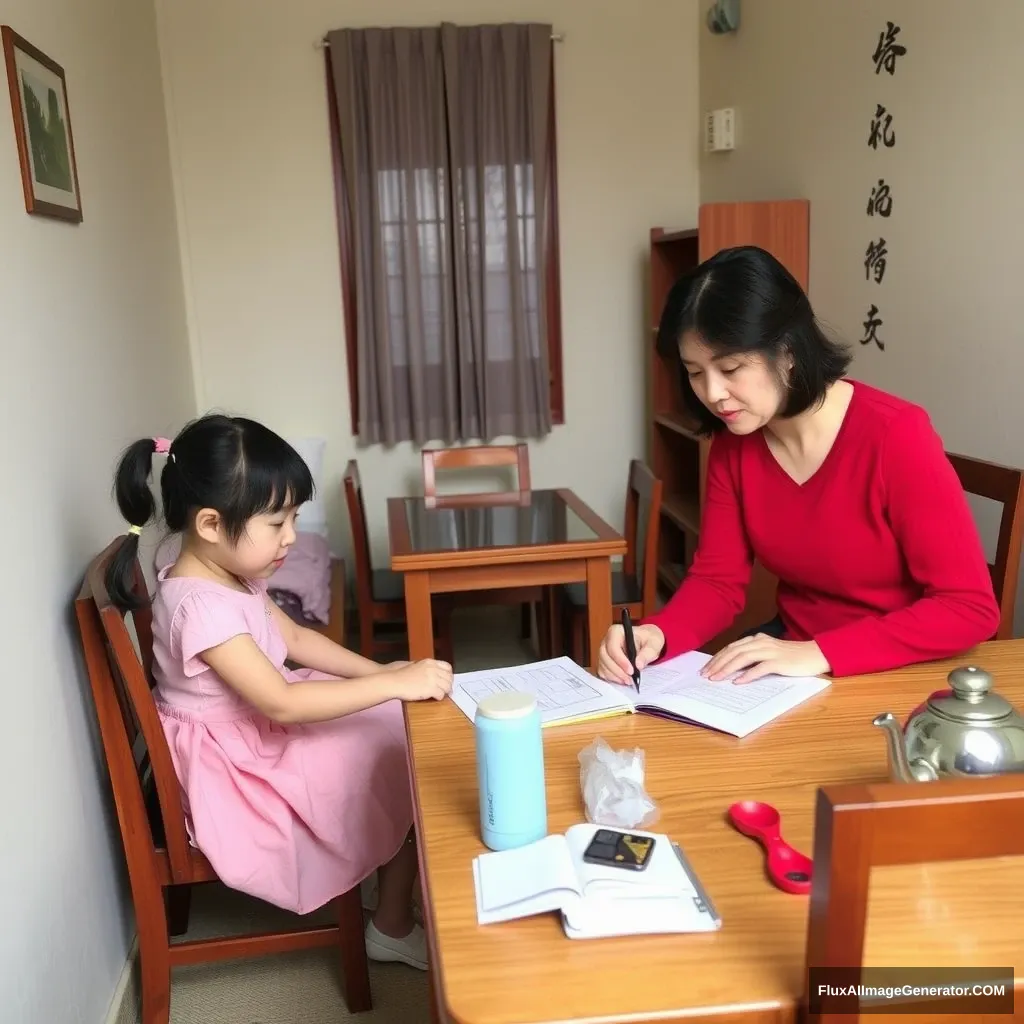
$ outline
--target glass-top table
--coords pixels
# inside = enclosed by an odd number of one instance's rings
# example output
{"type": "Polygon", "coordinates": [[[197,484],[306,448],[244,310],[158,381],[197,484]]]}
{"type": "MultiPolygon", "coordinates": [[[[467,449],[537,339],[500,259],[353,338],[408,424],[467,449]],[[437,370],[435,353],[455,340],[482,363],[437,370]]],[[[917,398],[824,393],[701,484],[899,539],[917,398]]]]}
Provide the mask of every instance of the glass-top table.
{"type": "Polygon", "coordinates": [[[441,497],[392,497],[387,500],[391,569],[405,574],[405,595],[411,659],[433,657],[433,632],[430,594],[541,586],[586,582],[588,598],[588,627],[593,657],[611,621],[611,558],[626,554],[626,540],[568,488],[441,497]]]}
{"type": "Polygon", "coordinates": [[[601,539],[597,528],[577,511],[558,490],[537,490],[515,495],[514,501],[502,496],[502,502],[483,505],[447,505],[442,497],[429,504],[424,498],[404,498],[404,511],[410,550],[416,553],[587,542],[601,539]]]}

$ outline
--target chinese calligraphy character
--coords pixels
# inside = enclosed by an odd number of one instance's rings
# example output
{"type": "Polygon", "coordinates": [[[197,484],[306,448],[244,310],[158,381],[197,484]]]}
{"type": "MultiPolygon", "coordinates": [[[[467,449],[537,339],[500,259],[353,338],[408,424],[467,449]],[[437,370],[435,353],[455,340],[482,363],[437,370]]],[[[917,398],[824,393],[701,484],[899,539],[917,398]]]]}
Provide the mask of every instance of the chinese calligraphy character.
{"type": "Polygon", "coordinates": [[[878,315],[878,307],[872,304],[867,314],[868,318],[863,323],[865,334],[860,340],[861,344],[867,344],[873,341],[881,351],[885,349],[885,342],[877,336],[877,329],[883,325],[883,321],[878,315]]]}
{"type": "Polygon", "coordinates": [[[883,179],[879,179],[877,186],[872,188],[867,207],[867,215],[872,216],[876,213],[882,217],[887,218],[891,215],[893,201],[890,190],[890,186],[883,179]]]}
{"type": "Polygon", "coordinates": [[[876,112],[872,121],[868,144],[872,149],[877,149],[880,138],[886,148],[892,148],[895,144],[895,135],[892,129],[892,115],[888,113],[882,104],[876,104],[876,112]]]}
{"type": "Polygon", "coordinates": [[[881,236],[877,242],[872,241],[868,245],[865,255],[864,265],[867,279],[871,278],[873,271],[876,283],[881,283],[885,273],[887,262],[887,255],[886,240],[881,236]]]}
{"type": "Polygon", "coordinates": [[[879,33],[878,43],[872,57],[875,67],[876,76],[884,68],[890,75],[894,75],[896,58],[903,56],[907,52],[905,46],[896,43],[895,39],[901,30],[899,26],[895,26],[893,22],[888,21],[885,31],[879,33]]]}

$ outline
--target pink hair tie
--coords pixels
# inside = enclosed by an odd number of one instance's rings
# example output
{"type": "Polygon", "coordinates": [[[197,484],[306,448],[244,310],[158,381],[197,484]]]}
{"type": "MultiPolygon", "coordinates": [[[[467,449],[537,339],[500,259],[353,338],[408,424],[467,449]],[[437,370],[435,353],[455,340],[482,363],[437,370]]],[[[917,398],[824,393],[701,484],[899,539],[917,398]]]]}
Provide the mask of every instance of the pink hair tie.
{"type": "Polygon", "coordinates": [[[158,454],[165,454],[169,452],[171,445],[171,441],[166,438],[160,437],[153,438],[155,445],[155,452],[158,454]]]}

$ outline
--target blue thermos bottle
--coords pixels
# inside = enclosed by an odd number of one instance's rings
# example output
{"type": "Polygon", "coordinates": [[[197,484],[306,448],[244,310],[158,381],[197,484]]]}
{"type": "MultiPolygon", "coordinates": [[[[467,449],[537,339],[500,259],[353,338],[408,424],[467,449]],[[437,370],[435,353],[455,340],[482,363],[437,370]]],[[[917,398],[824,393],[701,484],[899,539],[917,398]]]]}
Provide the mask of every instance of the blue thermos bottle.
{"type": "Polygon", "coordinates": [[[474,719],[482,840],[492,850],[504,850],[526,845],[547,836],[547,813],[543,748],[540,713],[534,696],[526,693],[507,691],[491,695],[478,703],[474,719]]]}

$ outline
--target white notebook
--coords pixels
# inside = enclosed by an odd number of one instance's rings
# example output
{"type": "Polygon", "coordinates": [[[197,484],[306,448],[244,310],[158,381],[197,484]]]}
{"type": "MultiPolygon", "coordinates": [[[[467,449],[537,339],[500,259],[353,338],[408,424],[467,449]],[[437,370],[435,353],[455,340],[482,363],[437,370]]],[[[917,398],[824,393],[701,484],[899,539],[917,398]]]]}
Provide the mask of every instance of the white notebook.
{"type": "Polygon", "coordinates": [[[537,696],[543,726],[566,724],[627,713],[639,712],[703,726],[742,738],[829,687],[830,680],[819,677],[787,677],[769,674],[751,683],[737,684],[728,680],[712,682],[697,675],[712,656],[701,652],[689,652],[642,669],[639,695],[634,687],[609,683],[594,676],[566,656],[517,666],[455,674],[451,698],[470,720],[474,718],[478,702],[491,694],[505,690],[527,691],[537,696]]]}
{"type": "Polygon", "coordinates": [[[556,911],[561,913],[564,931],[569,938],[592,938],[631,935],[717,931],[722,922],[678,846],[663,834],[633,830],[630,834],[655,839],[648,866],[641,871],[584,862],[583,855],[595,832],[605,827],[588,823],[572,826],[564,835],[554,834],[522,848],[479,855],[473,863],[479,925],[493,924],[556,911]]]}

